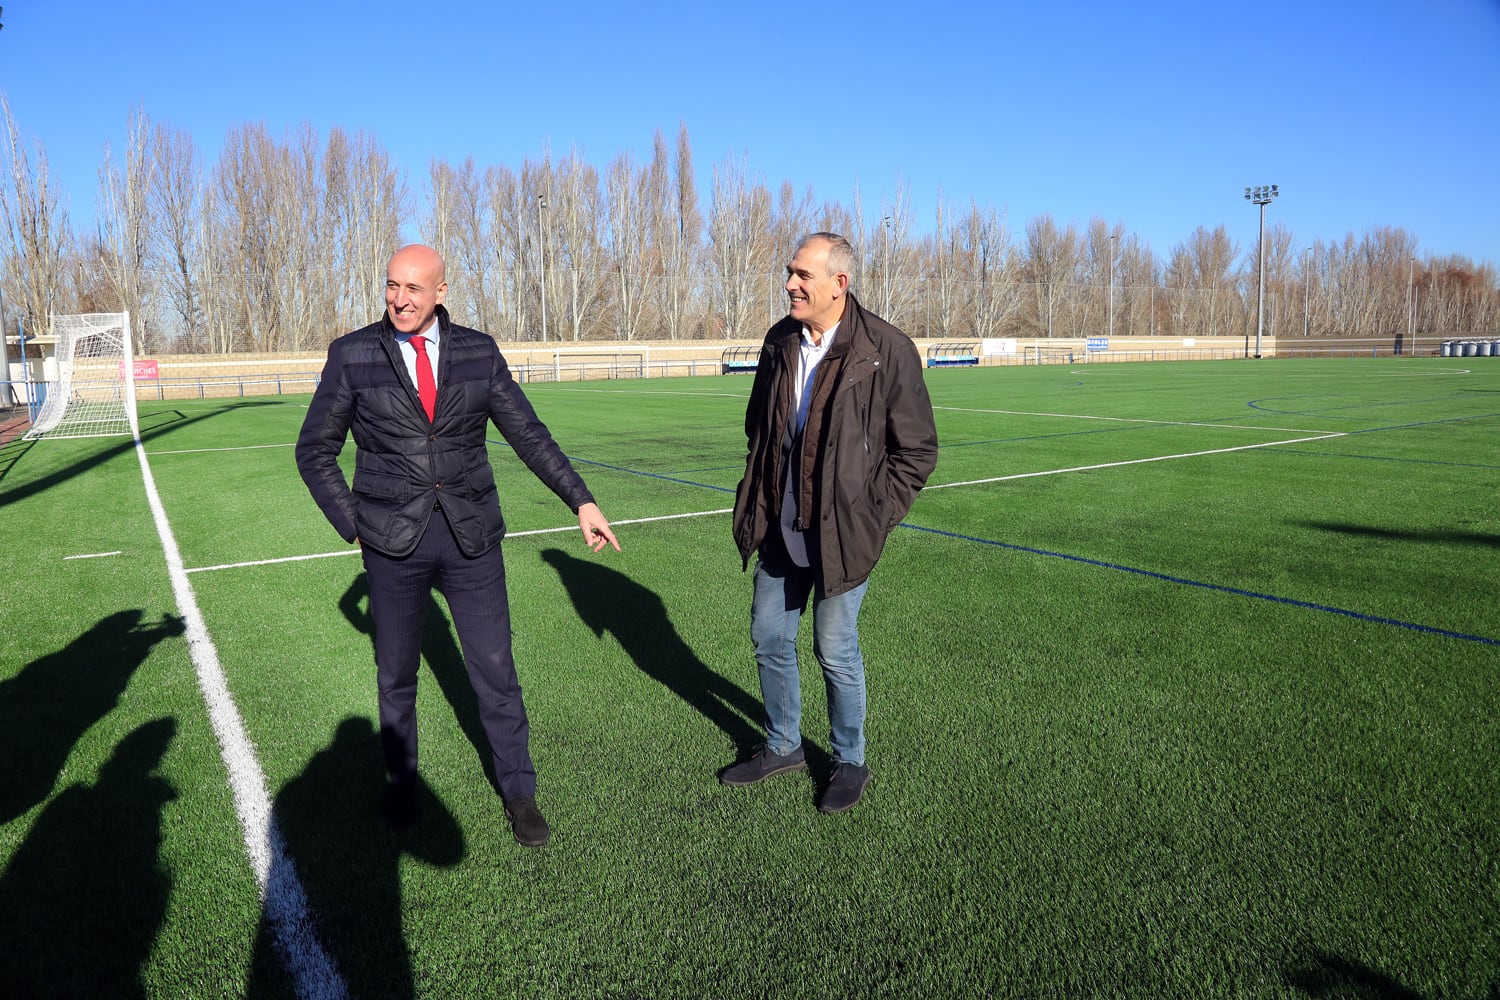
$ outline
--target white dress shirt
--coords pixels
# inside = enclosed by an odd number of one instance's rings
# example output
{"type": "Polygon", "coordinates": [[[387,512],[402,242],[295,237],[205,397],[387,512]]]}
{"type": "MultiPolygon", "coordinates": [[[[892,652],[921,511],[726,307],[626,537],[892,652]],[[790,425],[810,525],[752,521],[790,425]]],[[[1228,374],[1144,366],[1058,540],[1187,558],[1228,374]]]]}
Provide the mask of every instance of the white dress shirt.
{"type": "MultiPolygon", "coordinates": [[[[794,404],[796,408],[796,428],[799,435],[805,426],[811,401],[811,388],[819,365],[832,345],[838,326],[837,323],[822,334],[821,342],[815,343],[810,332],[804,325],[800,344],[797,375],[794,387],[794,404]]],[[[800,567],[810,566],[805,533],[794,529],[797,502],[796,495],[800,464],[792,454],[786,464],[780,519],[783,539],[788,553],[794,564],[800,567]]]]}

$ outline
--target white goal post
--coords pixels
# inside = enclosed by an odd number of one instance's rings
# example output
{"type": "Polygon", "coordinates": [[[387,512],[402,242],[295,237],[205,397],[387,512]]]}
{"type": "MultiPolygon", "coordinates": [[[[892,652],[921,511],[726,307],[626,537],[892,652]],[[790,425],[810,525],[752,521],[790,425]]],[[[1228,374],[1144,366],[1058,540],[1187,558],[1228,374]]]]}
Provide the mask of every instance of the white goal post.
{"type": "Polygon", "coordinates": [[[129,317],[128,312],[53,316],[51,329],[55,339],[56,376],[44,382],[45,396],[25,439],[139,435],[129,317]]]}

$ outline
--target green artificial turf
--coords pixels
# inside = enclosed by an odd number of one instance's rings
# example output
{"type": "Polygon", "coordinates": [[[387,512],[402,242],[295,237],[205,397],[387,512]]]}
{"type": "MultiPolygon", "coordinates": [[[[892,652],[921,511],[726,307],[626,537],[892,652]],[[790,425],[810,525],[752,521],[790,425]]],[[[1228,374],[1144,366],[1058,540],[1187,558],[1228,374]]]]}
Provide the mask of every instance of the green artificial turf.
{"type": "MultiPolygon", "coordinates": [[[[141,404],[144,448],[195,599],[256,755],[319,942],[353,997],[1494,997],[1500,989],[1500,687],[1499,360],[1310,360],[930,370],[942,451],[938,468],[877,568],[862,615],[873,783],[859,808],[831,818],[814,807],[829,766],[823,685],[804,641],[804,726],[812,769],[749,789],[723,788],[715,776],[759,735],[758,681],[748,639],[749,587],[724,514],[743,467],[746,376],[527,386],[528,395],[617,525],[624,552],[588,553],[568,512],[495,436],[492,453],[511,536],[505,546],[516,646],[551,843],[538,851],[515,845],[485,771],[489,755],[443,600],[430,603],[419,704],[424,810],[418,827],[398,833],[382,825],[373,661],[359,556],[326,525],[295,473],[291,449],[308,397],[141,404]]],[[[0,449],[7,607],[0,619],[0,738],[10,740],[0,799],[0,993],[290,996],[296,985],[275,950],[133,450],[122,440],[12,442],[0,449]]]]}

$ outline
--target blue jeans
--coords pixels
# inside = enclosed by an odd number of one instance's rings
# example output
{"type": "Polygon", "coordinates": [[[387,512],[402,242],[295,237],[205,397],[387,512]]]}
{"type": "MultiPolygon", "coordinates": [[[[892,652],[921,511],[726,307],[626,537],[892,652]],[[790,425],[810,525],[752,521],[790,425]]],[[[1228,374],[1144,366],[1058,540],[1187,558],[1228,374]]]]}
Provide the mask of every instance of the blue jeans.
{"type": "Polygon", "coordinates": [[[814,569],[794,566],[789,560],[775,560],[770,564],[762,557],[755,566],[751,629],[766,716],[767,748],[781,756],[801,747],[801,696],[796,641],[801,616],[811,595],[814,625],[814,652],[823,672],[827,695],[832,755],[836,763],[863,764],[866,697],[863,661],[858,639],[858,613],[869,582],[830,599],[817,593],[814,569]]]}

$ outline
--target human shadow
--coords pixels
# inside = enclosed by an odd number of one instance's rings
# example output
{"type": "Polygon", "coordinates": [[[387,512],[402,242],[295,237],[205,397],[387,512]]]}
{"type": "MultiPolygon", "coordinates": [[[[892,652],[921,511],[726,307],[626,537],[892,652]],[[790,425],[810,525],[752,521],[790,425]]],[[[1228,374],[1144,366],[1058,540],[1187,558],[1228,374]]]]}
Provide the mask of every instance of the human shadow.
{"type": "MultiPolygon", "coordinates": [[[[31,497],[68,481],[83,473],[116,457],[134,450],[135,441],[127,437],[72,464],[8,490],[0,491],[0,506],[31,497]]],[[[216,417],[234,410],[252,407],[281,405],[277,403],[246,401],[190,417],[177,410],[175,418],[160,426],[148,429],[145,424],[154,414],[142,413],[139,420],[142,424],[141,439],[145,444],[170,431],[216,417]]],[[[27,452],[19,451],[3,468],[8,473],[27,452]]]]}
{"type": "Polygon", "coordinates": [[[1357,962],[1321,952],[1313,952],[1301,967],[1286,975],[1287,984],[1313,998],[1335,997],[1353,1000],[1424,1000],[1423,995],[1405,986],[1391,976],[1357,962]]]}
{"type": "Polygon", "coordinates": [[[349,996],[403,998],[415,996],[411,957],[403,932],[400,863],[408,855],[432,866],[451,867],[466,855],[465,839],[454,817],[424,783],[419,784],[419,818],[411,825],[396,830],[382,821],[380,804],[387,785],[378,735],[369,718],[351,717],[342,720],[331,740],[275,797],[272,813],[286,851],[270,873],[245,995],[258,998],[298,996],[300,985],[289,970],[313,935],[342,979],[349,996]],[[310,927],[289,903],[299,887],[315,926],[310,927]]]}
{"type": "Polygon", "coordinates": [[[9,472],[34,445],[35,441],[25,441],[22,437],[0,442],[0,481],[2,481],[9,472]]]}
{"type": "Polygon", "coordinates": [[[1356,536],[1394,540],[1451,544],[1477,545],[1485,547],[1500,548],[1500,534],[1481,532],[1459,531],[1436,529],[1416,530],[1390,529],[1371,526],[1336,522],[1303,521],[1295,522],[1298,526],[1356,536]]]}
{"type": "MultiPolygon", "coordinates": [[[[428,593],[429,604],[423,626],[422,655],[447,701],[453,709],[460,729],[475,750],[486,778],[499,795],[499,788],[491,748],[482,722],[478,701],[470,682],[461,649],[447,615],[434,594],[428,593]]],[[[360,571],[339,600],[340,611],[355,629],[369,636],[373,647],[374,631],[368,604],[369,588],[367,575],[360,571]]]]}
{"type": "Polygon", "coordinates": [[[0,979],[6,996],[145,997],[140,974],[162,925],[172,888],[172,877],[161,861],[162,809],[177,796],[172,785],[156,773],[177,729],[176,719],[165,717],[143,724],[119,742],[92,785],[74,784],[59,794],[42,810],[0,880],[0,927],[4,927],[4,946],[0,948],[0,979]]]}
{"type": "Polygon", "coordinates": [[[180,617],[164,616],[160,622],[142,625],[144,611],[133,609],[108,615],[64,648],[29,663],[15,676],[0,682],[0,761],[0,824],[8,823],[40,803],[50,793],[78,738],[116,706],[130,678],[160,639],[183,634],[185,625],[180,617]]]}
{"type": "MultiPolygon", "coordinates": [[[[721,729],[742,754],[764,738],[752,721],[764,717],[760,701],[704,663],[678,634],[659,595],[623,574],[599,563],[573,557],[551,547],[541,552],[542,559],[555,568],[579,616],[596,635],[612,634],[638,668],[656,680],[721,729]]],[[[808,756],[826,767],[826,752],[805,740],[808,756]]]]}

